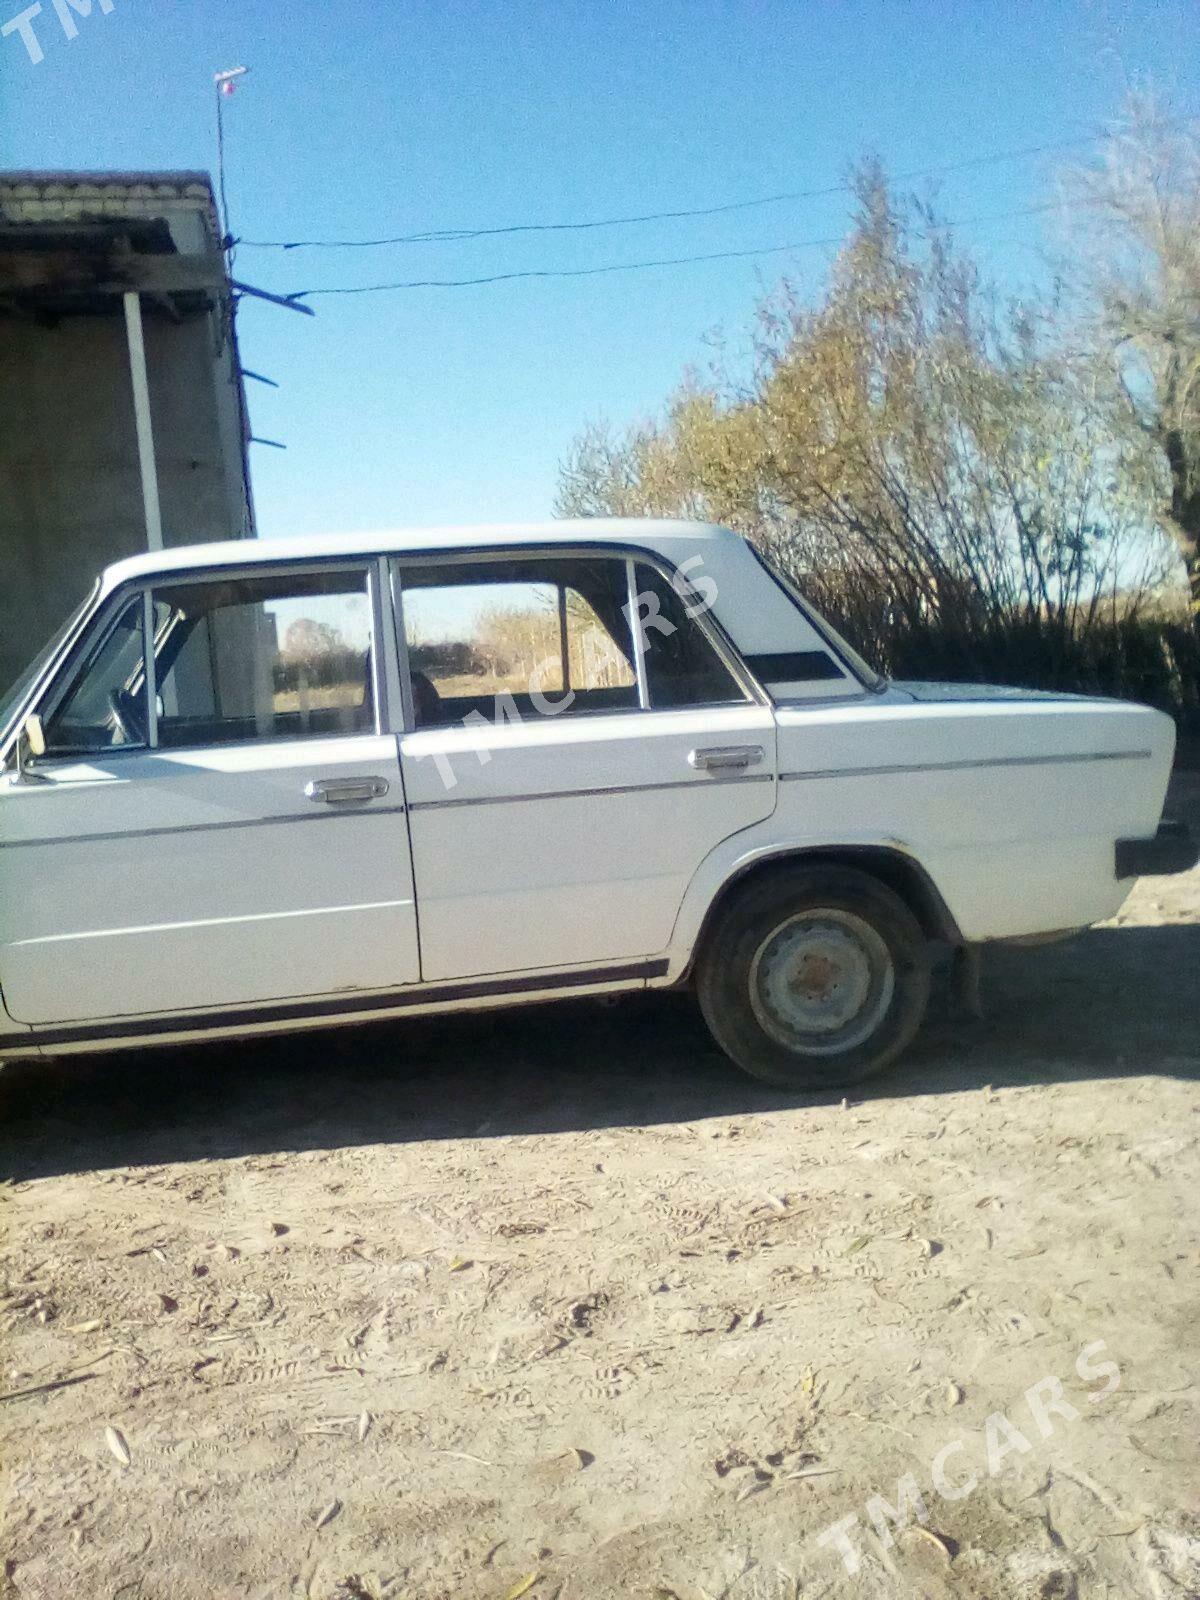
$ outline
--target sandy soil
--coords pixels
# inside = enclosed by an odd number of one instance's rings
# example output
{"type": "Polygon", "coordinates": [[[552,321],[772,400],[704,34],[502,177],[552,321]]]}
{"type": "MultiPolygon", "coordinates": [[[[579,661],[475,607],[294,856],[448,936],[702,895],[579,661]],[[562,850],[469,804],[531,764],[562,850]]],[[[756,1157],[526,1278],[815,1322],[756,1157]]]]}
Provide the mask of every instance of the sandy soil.
{"type": "MultiPolygon", "coordinates": [[[[0,1076],[4,1241],[1,1282],[4,1593],[134,1600],[659,1596],[659,1600],[792,1600],[792,1596],[1169,1597],[1200,1594],[1200,1457],[1197,1404],[1200,877],[1142,882],[1116,922],[1059,947],[991,953],[985,1023],[955,1022],[940,991],[918,1049],[867,1097],[798,1101],[756,1085],[723,1063],[684,998],[342,1032],[224,1049],[7,1068],[0,1076]],[[927,1517],[893,1534],[882,1505],[910,1473],[927,1517]],[[852,1516],[853,1576],[824,1531],[852,1516]]],[[[1179,797],[1197,816],[1200,782],[1190,779],[1179,797]]]]}

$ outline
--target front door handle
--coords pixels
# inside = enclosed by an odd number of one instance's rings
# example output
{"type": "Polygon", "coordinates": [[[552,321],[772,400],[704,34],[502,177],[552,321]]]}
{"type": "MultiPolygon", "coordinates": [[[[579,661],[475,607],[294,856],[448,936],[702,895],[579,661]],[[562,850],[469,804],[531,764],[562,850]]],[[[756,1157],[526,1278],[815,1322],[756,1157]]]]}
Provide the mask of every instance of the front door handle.
{"type": "Polygon", "coordinates": [[[745,768],[762,762],[764,758],[764,747],[756,745],[693,749],[688,756],[689,765],[699,771],[733,770],[745,768]]]}
{"type": "Polygon", "coordinates": [[[335,805],[361,803],[386,795],[389,789],[388,780],[377,776],[309,780],[303,791],[309,800],[335,805]]]}

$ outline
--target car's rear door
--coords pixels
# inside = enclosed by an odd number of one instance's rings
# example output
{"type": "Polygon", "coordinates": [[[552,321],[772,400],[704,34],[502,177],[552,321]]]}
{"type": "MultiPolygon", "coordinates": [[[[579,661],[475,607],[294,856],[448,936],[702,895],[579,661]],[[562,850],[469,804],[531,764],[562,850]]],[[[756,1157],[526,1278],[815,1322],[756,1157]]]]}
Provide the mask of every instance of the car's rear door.
{"type": "Polygon", "coordinates": [[[685,888],[707,854],[727,837],[771,815],[776,799],[775,727],[772,710],[700,611],[699,601],[679,576],[626,553],[552,551],[406,560],[395,566],[412,712],[401,746],[419,908],[423,977],[428,980],[638,963],[665,951],[685,888]]]}
{"type": "Polygon", "coordinates": [[[0,986],[9,1015],[37,1027],[166,1013],[200,1013],[297,997],[345,997],[414,983],[419,975],[411,867],[395,735],[387,731],[384,604],[379,562],[211,570],[135,586],[114,597],[44,706],[47,750],[27,777],[0,795],[0,986]]]}

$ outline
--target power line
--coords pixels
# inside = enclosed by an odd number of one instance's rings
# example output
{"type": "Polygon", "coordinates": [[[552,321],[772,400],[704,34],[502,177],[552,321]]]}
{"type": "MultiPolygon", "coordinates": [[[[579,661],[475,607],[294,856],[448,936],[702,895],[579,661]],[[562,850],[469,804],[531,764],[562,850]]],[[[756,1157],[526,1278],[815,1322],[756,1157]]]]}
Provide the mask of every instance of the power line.
{"type": "MultiPolygon", "coordinates": [[[[320,295],[358,295],[427,288],[460,288],[526,279],[565,279],[784,253],[837,245],[843,242],[844,234],[770,246],[570,269],[530,269],[468,278],[409,280],[377,284],[304,289],[282,297],[289,303],[320,295]]],[[[1056,201],[998,214],[944,222],[918,232],[928,235],[951,229],[1005,221],[1060,209],[1056,201]]]]}
{"type": "MultiPolygon", "coordinates": [[[[577,222],[526,223],[487,228],[432,230],[402,235],[365,239],[315,239],[288,241],[243,239],[238,241],[252,248],[292,250],[299,249],[354,249],[406,244],[456,242],[515,235],[587,231],[660,221],[672,221],[720,215],[777,204],[827,198],[852,191],[852,185],[846,181],[818,188],[786,192],[700,208],[662,211],[577,222]]],[[[1027,146],[897,173],[896,182],[907,182],[924,177],[935,177],[1088,145],[1113,136],[1102,133],[1027,146]]]]}

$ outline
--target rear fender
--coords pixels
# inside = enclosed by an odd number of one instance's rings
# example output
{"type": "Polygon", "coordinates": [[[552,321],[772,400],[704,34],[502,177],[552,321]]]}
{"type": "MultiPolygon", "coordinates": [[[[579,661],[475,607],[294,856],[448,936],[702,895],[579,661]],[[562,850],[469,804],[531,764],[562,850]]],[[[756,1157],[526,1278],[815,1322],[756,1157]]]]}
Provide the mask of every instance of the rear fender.
{"type": "Polygon", "coordinates": [[[792,864],[841,865],[869,873],[897,892],[917,917],[927,937],[955,944],[964,943],[957,918],[930,874],[909,847],[899,840],[883,838],[792,843],[766,842],[748,850],[744,839],[727,841],[704,861],[689,886],[676,919],[672,940],[670,976],[677,981],[688,973],[713,923],[732,894],[757,875],[792,864]]]}

